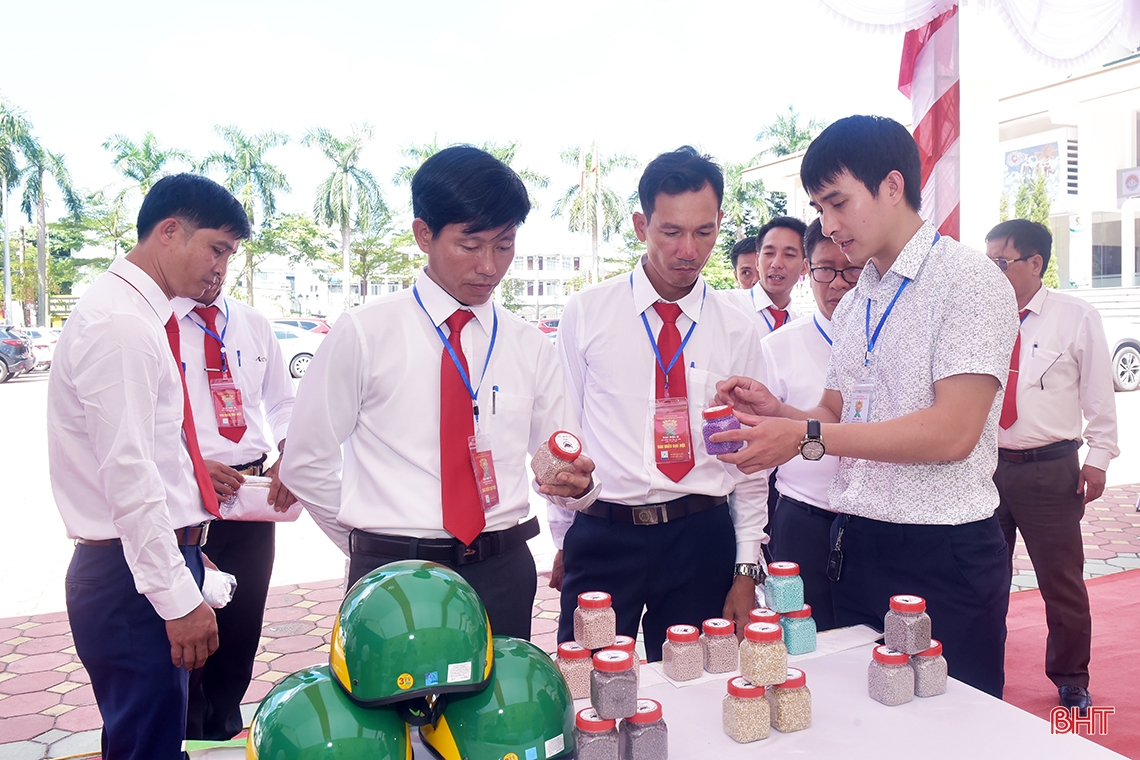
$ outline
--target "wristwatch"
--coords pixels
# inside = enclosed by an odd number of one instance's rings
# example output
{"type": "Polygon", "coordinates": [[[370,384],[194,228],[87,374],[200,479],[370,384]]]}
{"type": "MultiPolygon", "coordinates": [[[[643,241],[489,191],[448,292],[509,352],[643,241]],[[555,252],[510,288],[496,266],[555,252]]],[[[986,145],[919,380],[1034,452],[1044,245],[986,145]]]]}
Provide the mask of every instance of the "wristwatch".
{"type": "Polygon", "coordinates": [[[820,460],[824,455],[826,451],[821,434],[821,425],[818,420],[810,419],[807,422],[807,433],[800,445],[800,453],[805,460],[814,461],[820,460]]]}
{"type": "Polygon", "coordinates": [[[754,563],[736,563],[734,570],[734,576],[744,576],[750,578],[755,582],[759,583],[760,579],[760,572],[759,565],[754,563]]]}

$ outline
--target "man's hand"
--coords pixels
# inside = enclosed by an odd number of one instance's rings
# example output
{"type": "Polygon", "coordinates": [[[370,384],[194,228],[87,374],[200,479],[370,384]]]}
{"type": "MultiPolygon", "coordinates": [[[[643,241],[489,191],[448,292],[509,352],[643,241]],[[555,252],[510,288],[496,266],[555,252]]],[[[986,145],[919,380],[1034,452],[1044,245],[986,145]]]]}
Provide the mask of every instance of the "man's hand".
{"type": "Polygon", "coordinates": [[[806,434],[806,422],[788,419],[758,417],[733,411],[745,427],[714,434],[709,438],[711,442],[743,441],[747,443],[740,451],[716,456],[723,462],[737,466],[744,474],[750,474],[784,464],[799,454],[799,447],[806,434]]]}
{"type": "Polygon", "coordinates": [[[208,656],[217,650],[219,641],[215,615],[212,609],[203,601],[191,612],[181,618],[165,621],[168,638],[171,644],[171,655],[173,664],[188,671],[204,666],[208,656]]]}
{"type": "Polygon", "coordinates": [[[228,466],[214,460],[204,460],[219,502],[223,502],[234,494],[244,482],[244,477],[237,471],[228,466]]]}
{"type": "Polygon", "coordinates": [[[716,384],[717,392],[712,401],[712,405],[730,405],[736,410],[755,416],[771,417],[780,416],[782,404],[761,382],[742,376],[733,376],[716,384]]]}
{"type": "Polygon", "coordinates": [[[596,467],[594,463],[586,454],[581,454],[573,462],[574,467],[572,471],[559,473],[556,478],[560,485],[541,485],[538,491],[544,495],[571,498],[581,498],[593,488],[592,473],[596,467]]]}
{"type": "Polygon", "coordinates": [[[1078,483],[1077,494],[1083,495],[1083,501],[1085,505],[1097,499],[1103,494],[1106,484],[1106,471],[1085,464],[1081,469],[1078,483]]]}
{"type": "Polygon", "coordinates": [[[563,556],[563,550],[557,550],[556,554],[553,561],[550,578],[548,585],[550,588],[561,591],[564,577],[563,556]]]}
{"type": "Polygon", "coordinates": [[[745,628],[749,623],[749,612],[756,607],[755,596],[756,583],[750,578],[745,576],[736,576],[725,600],[723,611],[723,617],[734,622],[738,641],[743,638],[745,628]]]}
{"type": "Polygon", "coordinates": [[[298,499],[284,486],[279,477],[278,470],[281,460],[280,456],[269,469],[263,473],[272,479],[269,489],[268,503],[274,507],[275,511],[286,512],[298,499]]]}

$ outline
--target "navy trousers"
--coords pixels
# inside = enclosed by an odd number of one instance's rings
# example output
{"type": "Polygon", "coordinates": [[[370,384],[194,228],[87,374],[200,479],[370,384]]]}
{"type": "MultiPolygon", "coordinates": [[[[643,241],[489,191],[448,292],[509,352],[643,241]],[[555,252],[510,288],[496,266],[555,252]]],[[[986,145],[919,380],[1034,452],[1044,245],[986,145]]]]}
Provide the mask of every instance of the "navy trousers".
{"type": "Polygon", "coordinates": [[[804,587],[805,602],[810,606],[818,631],[828,630],[836,627],[832,593],[832,584],[827,575],[826,568],[831,547],[830,532],[836,514],[781,495],[778,506],[770,521],[772,560],[796,562],[800,567],[800,574],[804,587]]]}
{"type": "Polygon", "coordinates": [[[987,519],[955,526],[898,524],[842,515],[835,520],[836,529],[845,524],[842,544],[843,562],[840,580],[832,589],[837,623],[841,626],[867,624],[881,631],[891,595],[916,594],[926,600],[934,638],[942,642],[950,676],[1001,699],[1004,683],[1004,655],[1010,580],[1006,546],[996,514],[987,519]]]}
{"type": "MultiPolygon", "coordinates": [[[[186,720],[188,671],[173,665],[165,624],[146,597],[138,593],[120,546],[97,547],[77,544],[65,581],[68,616],[77,654],[89,674],[93,691],[103,720],[102,751],[103,760],[181,760],[186,720]]],[[[183,546],[181,552],[200,587],[203,575],[202,550],[197,546],[183,546]]]]}
{"type": "Polygon", "coordinates": [[[565,537],[563,551],[564,576],[558,637],[559,642],[573,640],[573,618],[580,592],[603,591],[612,594],[618,634],[635,637],[642,626],[647,661],[660,661],[666,629],[673,624],[689,624],[699,627],[705,619],[722,616],[725,598],[732,585],[736,553],[735,533],[727,503],[709,510],[657,525],[641,526],[578,513],[565,537]]]}

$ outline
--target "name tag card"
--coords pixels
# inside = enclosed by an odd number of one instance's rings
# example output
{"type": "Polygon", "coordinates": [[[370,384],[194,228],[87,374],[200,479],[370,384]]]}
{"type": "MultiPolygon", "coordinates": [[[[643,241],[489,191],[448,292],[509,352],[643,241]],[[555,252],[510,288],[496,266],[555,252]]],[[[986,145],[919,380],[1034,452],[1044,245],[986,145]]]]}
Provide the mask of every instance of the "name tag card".
{"type": "Polygon", "coordinates": [[[469,448],[473,470],[482,505],[485,511],[499,505],[499,497],[491,448],[490,436],[486,434],[469,436],[469,448]]]}
{"type": "Polygon", "coordinates": [[[228,374],[221,377],[211,378],[209,382],[218,427],[241,427],[246,425],[243,408],[241,392],[235,385],[233,379],[228,374]]]}
{"type": "Polygon", "coordinates": [[[871,421],[871,417],[877,384],[874,377],[865,377],[853,385],[851,393],[851,401],[846,422],[851,423],[863,423],[871,421]]]}
{"type": "Polygon", "coordinates": [[[657,463],[676,463],[692,461],[692,441],[690,428],[687,397],[658,399],[654,400],[654,458],[657,463]]]}

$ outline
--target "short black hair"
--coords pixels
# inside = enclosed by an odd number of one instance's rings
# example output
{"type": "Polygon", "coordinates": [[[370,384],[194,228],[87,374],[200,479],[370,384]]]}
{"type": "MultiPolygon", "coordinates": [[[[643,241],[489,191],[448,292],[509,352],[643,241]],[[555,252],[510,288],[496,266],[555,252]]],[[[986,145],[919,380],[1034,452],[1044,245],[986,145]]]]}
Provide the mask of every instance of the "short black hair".
{"type": "Polygon", "coordinates": [[[818,216],[807,227],[803,237],[803,241],[805,256],[810,264],[815,249],[821,242],[831,239],[823,234],[821,220],[818,216]]]}
{"type": "Polygon", "coordinates": [[[137,234],[140,241],[147,237],[159,222],[168,218],[176,218],[193,230],[202,229],[228,230],[236,234],[242,240],[248,239],[252,233],[249,219],[243,207],[227,189],[207,177],[188,173],[182,173],[162,178],[154,184],[144,198],[137,219],[137,234]]]}
{"type": "Polygon", "coordinates": [[[774,217],[761,227],[756,236],[757,242],[757,250],[760,251],[763,245],[763,241],[767,233],[773,229],[780,228],[785,228],[791,230],[802,240],[806,230],[806,224],[801,220],[797,218],[788,216],[778,216],[774,217]]]}
{"type": "Polygon", "coordinates": [[[756,253],[757,247],[757,237],[747,237],[734,244],[730,252],[730,259],[732,268],[736,270],[738,258],[742,255],[756,253]]]}
{"type": "Polygon", "coordinates": [[[429,157],[415,173],[411,185],[413,211],[415,218],[422,220],[434,235],[450,224],[463,224],[465,233],[469,234],[523,223],[530,212],[531,206],[527,190],[520,177],[508,165],[486,152],[467,143],[446,148],[429,157]]]}
{"type": "Polygon", "coordinates": [[[1020,218],[1001,222],[987,233],[986,242],[999,239],[1006,239],[1018,252],[1022,258],[1028,258],[1035,254],[1040,255],[1043,261],[1041,271],[1043,276],[1051,258],[1052,238],[1051,230],[1043,224],[1026,219],[1020,218]]]}
{"type": "Polygon", "coordinates": [[[639,182],[638,193],[643,213],[648,218],[652,216],[657,196],[662,193],[673,196],[688,192],[698,192],[707,185],[711,185],[717,197],[718,208],[722,201],[724,180],[722,170],[709,156],[700,154],[695,148],[687,145],[674,151],[661,154],[648,164],[639,182]]]}
{"type": "Polygon", "coordinates": [[[846,171],[866,186],[872,196],[876,198],[881,183],[891,171],[898,170],[903,176],[906,202],[916,213],[921,207],[921,161],[917,145],[911,135],[901,123],[885,117],[862,115],[854,115],[834,122],[811,142],[802,160],[800,174],[803,186],[810,193],[818,191],[846,171]]]}

